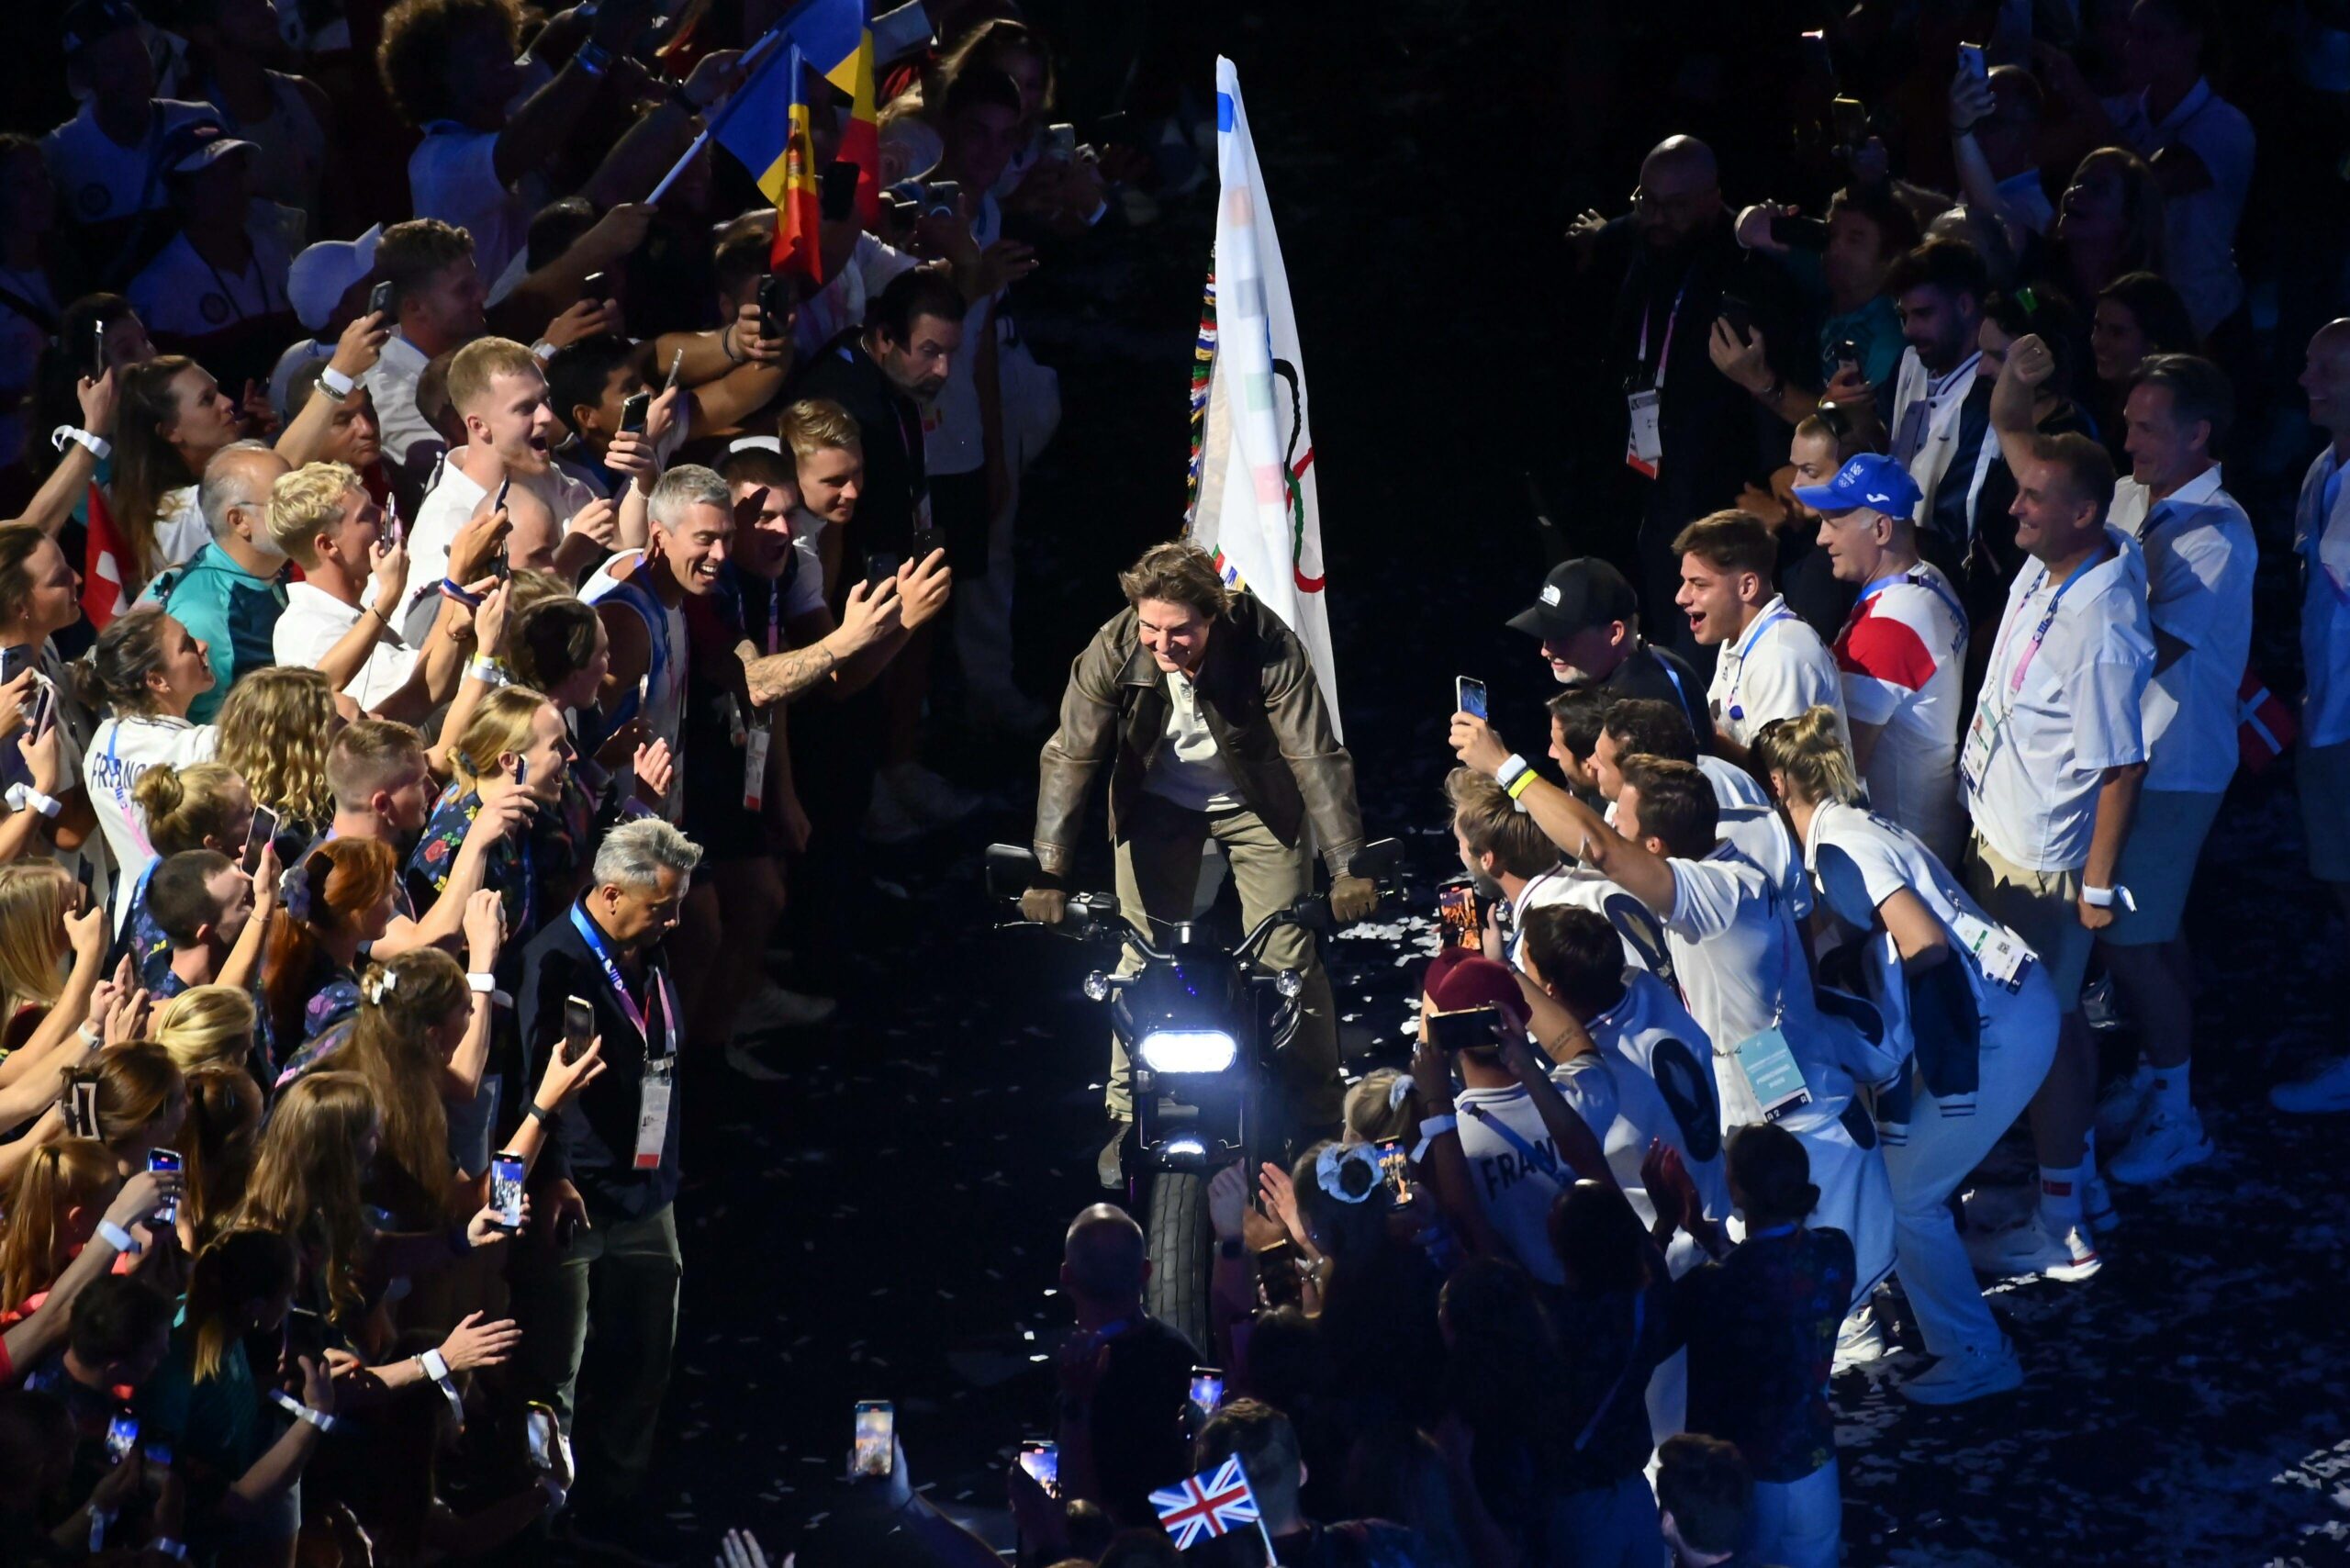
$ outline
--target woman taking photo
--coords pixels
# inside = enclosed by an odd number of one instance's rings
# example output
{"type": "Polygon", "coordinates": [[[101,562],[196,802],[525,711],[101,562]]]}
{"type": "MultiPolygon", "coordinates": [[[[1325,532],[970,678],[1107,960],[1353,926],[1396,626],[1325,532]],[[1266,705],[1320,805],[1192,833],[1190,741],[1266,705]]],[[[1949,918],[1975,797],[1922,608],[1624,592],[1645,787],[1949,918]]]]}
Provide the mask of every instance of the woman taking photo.
{"type": "Polygon", "coordinates": [[[60,807],[56,816],[26,823],[39,837],[22,834],[12,847],[0,828],[0,858],[79,849],[94,825],[80,774],[81,756],[91,734],[92,717],[73,695],[70,670],[52,639],[81,621],[81,578],[58,543],[31,523],[0,524],[0,662],[27,661],[35,677],[22,697],[28,707],[39,691],[55,705],[54,740],[44,770],[15,745],[0,745],[0,785],[26,784],[53,798],[60,807]]]}
{"type": "Polygon", "coordinates": [[[408,891],[420,908],[439,899],[474,820],[487,802],[519,801],[530,813],[529,829],[509,834],[489,850],[485,884],[498,890],[504,902],[506,950],[516,954],[546,920],[557,918],[577,892],[586,867],[588,821],[567,810],[566,783],[574,751],[561,710],[536,690],[509,686],[491,692],[475,708],[449,753],[454,778],[436,805],[406,867],[408,891]]]}
{"type": "MultiPolygon", "coordinates": [[[[1947,1200],[2031,1100],[2053,1056],[2059,1017],[2053,986],[2021,939],[1993,922],[1912,834],[1868,812],[1830,710],[1822,707],[1765,726],[1757,738],[1755,762],[1785,808],[1825,908],[1860,937],[1865,984],[1901,1065],[1894,1081],[1878,1088],[1875,1105],[1896,1207],[1896,1265],[1934,1366],[1898,1385],[1914,1403],[1954,1404],[2018,1386],[2022,1376],[2013,1351],[1982,1298],[1947,1200]]],[[[1999,1231],[1985,1238],[1996,1249],[2015,1239],[1999,1231]]]]}
{"type": "Polygon", "coordinates": [[[263,1002],[274,1059],[285,1062],[301,1047],[349,1016],[360,1005],[359,959],[367,944],[381,936],[395,913],[398,879],[397,855],[389,846],[372,839],[333,839],[320,846],[297,865],[289,879],[286,917],[276,922],[269,935],[263,967],[263,1002]]]}
{"type": "MultiPolygon", "coordinates": [[[[218,735],[214,726],[192,724],[186,715],[193,701],[215,684],[206,645],[159,606],[140,604],[115,617],[75,668],[75,692],[86,708],[107,714],[96,724],[82,765],[84,780],[118,881],[134,887],[155,857],[136,799],[136,785],[147,768],[157,764],[188,765],[212,758],[218,735]]],[[[117,900],[116,928],[127,919],[129,899],[117,900]]]]}

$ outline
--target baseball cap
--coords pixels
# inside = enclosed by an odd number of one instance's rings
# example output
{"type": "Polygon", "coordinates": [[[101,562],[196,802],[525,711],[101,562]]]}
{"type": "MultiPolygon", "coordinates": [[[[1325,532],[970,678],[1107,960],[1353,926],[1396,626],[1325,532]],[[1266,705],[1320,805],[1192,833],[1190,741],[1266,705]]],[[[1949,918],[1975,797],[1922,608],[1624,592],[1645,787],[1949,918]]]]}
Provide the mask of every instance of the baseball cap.
{"type": "Polygon", "coordinates": [[[1506,966],[1461,948],[1449,948],[1430,961],[1423,988],[1437,1011],[1450,1013],[1494,1006],[1514,1023],[1523,1025],[1528,1014],[1528,1006],[1514,975],[1506,966]]]}
{"type": "Polygon", "coordinates": [[[62,21],[62,51],[69,60],[85,49],[120,30],[138,28],[142,25],[142,17],[128,0],[80,0],[66,9],[62,21]]]}
{"type": "Polygon", "coordinates": [[[1794,487],[1795,499],[1818,512],[1831,513],[1864,508],[1892,516],[1909,516],[1922,499],[1922,491],[1905,467],[1888,455],[1864,453],[1849,459],[1825,485],[1794,487]]]}
{"type": "Polygon", "coordinates": [[[174,127],[164,136],[158,156],[158,167],[170,174],[194,174],[235,152],[257,151],[256,144],[232,137],[218,124],[206,120],[196,120],[174,127]]]}
{"type": "Polygon", "coordinates": [[[1629,584],[1616,568],[1601,559],[1586,557],[1561,562],[1547,575],[1537,602],[1507,622],[1508,626],[1547,642],[1562,641],[1584,630],[1619,621],[1629,622],[1637,617],[1637,599],[1629,584]]]}
{"type": "Polygon", "coordinates": [[[291,263],[285,290],[298,319],[313,333],[324,332],[342,295],[371,273],[382,226],[379,222],[352,241],[322,241],[306,247],[291,263]]]}

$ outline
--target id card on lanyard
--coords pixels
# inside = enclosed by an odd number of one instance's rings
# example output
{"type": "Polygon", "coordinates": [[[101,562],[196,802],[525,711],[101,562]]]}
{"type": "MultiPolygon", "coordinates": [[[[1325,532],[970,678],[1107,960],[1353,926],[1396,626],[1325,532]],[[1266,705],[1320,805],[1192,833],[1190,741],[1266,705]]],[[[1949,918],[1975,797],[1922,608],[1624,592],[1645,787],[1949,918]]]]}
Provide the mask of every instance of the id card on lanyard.
{"type": "Polygon", "coordinates": [[[605,939],[579,904],[575,902],[568,913],[573,924],[596,959],[617,1005],[644,1040],[645,1055],[640,1083],[640,1108],[632,1166],[638,1170],[657,1170],[662,1163],[669,1121],[677,1053],[677,1013],[665,973],[648,963],[647,998],[657,1004],[662,1015],[660,1038],[656,1045],[649,1016],[630,991],[605,939]]]}
{"type": "MultiPolygon", "coordinates": [[[[1785,918],[1774,919],[1780,964],[1780,995],[1770,1024],[1737,1045],[1729,1055],[1764,1120],[1774,1122],[1812,1100],[1804,1077],[1781,1026],[1786,988],[1795,981],[1794,956],[1785,918]]],[[[1775,895],[1771,902],[1775,914],[1775,895]]]]}
{"type": "MultiPolygon", "coordinates": [[[[1967,729],[1958,762],[1962,783],[1969,794],[1979,794],[1987,770],[2031,666],[2057,618],[2063,598],[2072,586],[2102,563],[2098,561],[2082,564],[2058,586],[2005,683],[1987,678],[1967,729]],[[1996,689],[2002,683],[2007,688],[2003,701],[1996,689]]],[[[1995,677],[2006,647],[2005,636],[1995,648],[1990,667],[1995,677]]],[[[2025,602],[2047,582],[2047,568],[2042,566],[2041,581],[2026,594],[2025,602]]]]}
{"type": "Polygon", "coordinates": [[[1653,373],[1648,368],[1650,308],[1643,307],[1638,349],[1639,375],[1647,384],[1627,388],[1628,428],[1626,461],[1630,467],[1651,478],[1657,477],[1662,455],[1661,421],[1661,397],[1678,318],[1689,283],[1685,275],[1670,308],[1653,373]]]}

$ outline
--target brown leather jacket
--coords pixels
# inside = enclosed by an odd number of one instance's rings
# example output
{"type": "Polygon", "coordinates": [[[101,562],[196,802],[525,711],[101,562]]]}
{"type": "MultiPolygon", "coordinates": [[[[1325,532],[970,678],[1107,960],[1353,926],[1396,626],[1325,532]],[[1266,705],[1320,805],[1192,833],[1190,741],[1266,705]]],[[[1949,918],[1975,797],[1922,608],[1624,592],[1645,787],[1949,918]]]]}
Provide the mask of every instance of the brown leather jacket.
{"type": "MultiPolygon", "coordinates": [[[[1285,845],[1296,845],[1304,823],[1311,819],[1326,862],[1336,878],[1364,842],[1350,755],[1335,739],[1326,706],[1303,645],[1280,619],[1251,596],[1240,593],[1213,628],[1196,685],[1203,715],[1241,799],[1285,845]]],[[[1142,792],[1146,775],[1165,735],[1169,700],[1162,675],[1138,639],[1136,616],[1130,607],[1103,625],[1073,664],[1058,729],[1043,748],[1034,849],[1043,871],[1059,877],[1072,868],[1091,783],[1102,762],[1113,762],[1108,809],[1113,844],[1142,792]]]]}

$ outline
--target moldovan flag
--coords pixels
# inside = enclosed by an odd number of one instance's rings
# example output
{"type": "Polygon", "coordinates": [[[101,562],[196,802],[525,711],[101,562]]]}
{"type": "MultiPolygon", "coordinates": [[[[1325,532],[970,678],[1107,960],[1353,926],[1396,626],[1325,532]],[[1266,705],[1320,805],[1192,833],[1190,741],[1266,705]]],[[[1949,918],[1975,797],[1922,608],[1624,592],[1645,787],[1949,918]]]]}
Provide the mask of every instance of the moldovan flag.
{"type": "Polygon", "coordinates": [[[869,230],[878,221],[880,188],[874,41],[866,19],[863,0],[812,0],[790,15],[784,25],[788,37],[825,80],[850,98],[850,114],[842,126],[834,158],[858,166],[855,211],[859,225],[869,230]]]}
{"type": "Polygon", "coordinates": [[[803,54],[797,47],[775,50],[736,93],[711,135],[751,171],[760,189],[777,207],[778,219],[769,268],[778,274],[797,274],[815,286],[823,283],[818,234],[819,199],[808,106],[804,96],[803,54]]]}
{"type": "Polygon", "coordinates": [[[1327,614],[1308,400],[1297,331],[1282,260],[1233,62],[1219,57],[1216,69],[1220,196],[1201,350],[1208,358],[1197,479],[1188,529],[1192,540],[1214,554],[1227,585],[1254,594],[1297,634],[1313,665],[1337,734],[1340,723],[1327,614]]]}
{"type": "Polygon", "coordinates": [[[94,481],[88,487],[86,548],[81,602],[94,630],[103,630],[128,602],[125,564],[131,560],[130,551],[122,538],[98,486],[94,481]]]}

